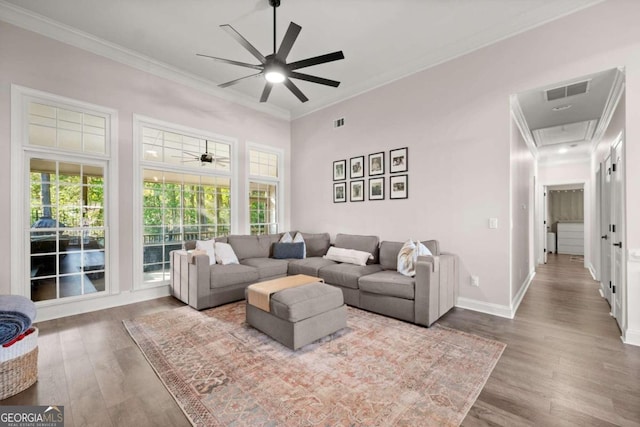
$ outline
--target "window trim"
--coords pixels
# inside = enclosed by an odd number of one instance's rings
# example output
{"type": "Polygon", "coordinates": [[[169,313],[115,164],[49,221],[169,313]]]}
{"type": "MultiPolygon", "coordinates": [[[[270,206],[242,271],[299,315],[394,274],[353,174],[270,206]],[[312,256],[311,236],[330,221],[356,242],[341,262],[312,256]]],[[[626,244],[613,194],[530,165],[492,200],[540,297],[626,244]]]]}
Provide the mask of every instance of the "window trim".
{"type": "Polygon", "coordinates": [[[277,206],[276,221],[278,232],[282,232],[285,228],[284,213],[284,204],[285,184],[284,177],[285,173],[284,166],[284,150],[276,147],[252,142],[246,142],[245,177],[246,175],[245,184],[246,187],[244,204],[247,219],[244,229],[246,234],[251,234],[250,199],[250,183],[253,182],[272,184],[276,184],[277,206]],[[265,176],[251,175],[250,162],[250,152],[253,150],[277,155],[278,159],[278,178],[266,177],[265,176]]]}
{"type": "Polygon", "coordinates": [[[142,127],[147,126],[162,130],[200,138],[201,137],[229,144],[231,157],[230,171],[211,171],[210,175],[226,176],[230,178],[231,186],[231,229],[230,233],[237,233],[238,227],[238,144],[237,139],[200,129],[190,127],[134,113],[133,118],[133,182],[133,230],[133,282],[132,291],[144,290],[168,285],[170,283],[164,281],[153,284],[145,284],[144,280],[143,263],[143,206],[142,202],[143,186],[142,182],[143,174],[143,169],[151,169],[196,175],[203,175],[196,169],[167,163],[147,161],[143,159],[142,150],[143,144],[141,135],[142,127]]]}
{"type": "Polygon", "coordinates": [[[28,169],[27,162],[34,156],[45,155],[50,158],[64,161],[71,159],[78,162],[100,164],[104,165],[106,182],[104,189],[105,195],[105,228],[107,243],[105,258],[109,270],[105,274],[105,292],[35,302],[38,307],[55,306],[81,300],[101,297],[120,293],[119,281],[119,263],[117,258],[113,255],[119,246],[119,221],[117,191],[119,187],[118,166],[118,114],[117,110],[18,85],[12,84],[11,89],[11,221],[11,293],[30,298],[29,258],[25,256],[25,237],[31,225],[25,222],[27,208],[30,198],[25,196],[29,187],[29,176],[24,172],[28,169]],[[58,107],[76,109],[104,116],[108,122],[105,138],[106,142],[105,154],[78,152],[53,147],[52,148],[27,145],[29,104],[32,100],[58,107]]]}

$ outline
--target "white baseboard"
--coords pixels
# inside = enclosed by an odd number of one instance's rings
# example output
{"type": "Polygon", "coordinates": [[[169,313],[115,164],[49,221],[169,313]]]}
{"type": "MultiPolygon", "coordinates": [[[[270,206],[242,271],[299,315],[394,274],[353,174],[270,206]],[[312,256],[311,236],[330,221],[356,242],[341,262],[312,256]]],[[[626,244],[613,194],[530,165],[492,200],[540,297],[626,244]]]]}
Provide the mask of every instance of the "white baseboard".
{"type": "Polygon", "coordinates": [[[527,277],[524,282],[517,294],[513,297],[511,304],[511,312],[512,314],[510,318],[514,318],[518,308],[528,289],[531,284],[534,277],[536,273],[535,270],[532,270],[527,277]]]}
{"type": "Polygon", "coordinates": [[[598,291],[601,297],[604,298],[605,298],[604,292],[603,292],[602,288],[599,288],[598,291]]]}
{"type": "Polygon", "coordinates": [[[598,278],[597,280],[594,266],[590,263],[587,267],[594,281],[598,281],[598,278]]]}
{"type": "Polygon", "coordinates": [[[485,302],[467,298],[461,297],[457,297],[456,307],[462,308],[497,316],[512,319],[512,311],[509,306],[485,302]]]}
{"type": "Polygon", "coordinates": [[[528,289],[532,282],[535,275],[535,270],[532,270],[523,283],[523,284],[511,303],[511,307],[504,305],[497,304],[461,297],[457,297],[456,307],[462,308],[506,318],[513,319],[518,308],[528,289]]]}
{"type": "Polygon", "coordinates": [[[118,294],[72,302],[58,305],[38,308],[36,322],[40,322],[104,309],[145,301],[171,295],[169,285],[154,288],[139,290],[122,292],[118,294]]]}
{"type": "Polygon", "coordinates": [[[627,329],[624,334],[622,338],[623,342],[630,345],[640,346],[640,330],[635,330],[627,329]]]}

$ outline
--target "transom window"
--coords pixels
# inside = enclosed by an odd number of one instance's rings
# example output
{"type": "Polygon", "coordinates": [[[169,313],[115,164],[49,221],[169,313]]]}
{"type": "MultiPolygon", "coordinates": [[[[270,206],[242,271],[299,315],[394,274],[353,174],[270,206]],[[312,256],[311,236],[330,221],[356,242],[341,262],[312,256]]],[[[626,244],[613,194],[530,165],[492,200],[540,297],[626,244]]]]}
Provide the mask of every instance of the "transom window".
{"type": "Polygon", "coordinates": [[[142,126],[143,160],[147,161],[178,165],[185,168],[211,169],[219,171],[230,171],[231,153],[231,147],[229,143],[212,140],[151,127],[142,126]]]}
{"type": "Polygon", "coordinates": [[[105,117],[80,111],[73,110],[37,102],[30,102],[29,109],[28,141],[30,145],[55,148],[77,152],[105,154],[106,150],[107,121],[105,117]]]}

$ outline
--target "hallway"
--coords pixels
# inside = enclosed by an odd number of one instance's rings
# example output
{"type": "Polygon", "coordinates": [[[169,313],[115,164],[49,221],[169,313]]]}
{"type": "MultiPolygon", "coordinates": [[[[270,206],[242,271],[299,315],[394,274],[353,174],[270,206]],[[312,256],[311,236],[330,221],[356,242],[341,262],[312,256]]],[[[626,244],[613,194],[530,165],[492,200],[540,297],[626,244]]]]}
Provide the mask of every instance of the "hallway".
{"type": "Polygon", "coordinates": [[[554,254],[549,256],[548,264],[539,266],[536,275],[513,320],[505,319],[456,308],[440,320],[441,324],[501,341],[507,344],[506,349],[478,399],[462,424],[467,426],[484,425],[535,425],[554,426],[559,425],[640,426],[640,348],[623,344],[614,318],[610,316],[608,303],[598,294],[599,285],[584,267],[581,257],[554,254]]]}

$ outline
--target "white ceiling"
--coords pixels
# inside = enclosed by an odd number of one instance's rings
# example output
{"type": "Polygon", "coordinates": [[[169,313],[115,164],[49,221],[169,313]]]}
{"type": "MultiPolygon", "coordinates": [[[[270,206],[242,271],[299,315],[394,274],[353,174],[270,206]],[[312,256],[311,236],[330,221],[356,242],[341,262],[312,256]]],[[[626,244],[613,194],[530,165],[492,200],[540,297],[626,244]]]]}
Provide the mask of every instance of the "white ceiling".
{"type": "Polygon", "coordinates": [[[538,158],[541,162],[559,161],[563,159],[584,160],[588,159],[592,149],[592,139],[595,129],[599,124],[612,93],[616,79],[621,71],[615,68],[584,76],[577,76],[573,79],[561,82],[553,82],[548,85],[517,94],[518,103],[529,128],[532,132],[537,144],[538,158]],[[551,101],[547,101],[545,93],[548,90],[589,80],[588,92],[551,101]],[[553,110],[559,107],[558,111],[553,110]]]}
{"type": "MultiPolygon", "coordinates": [[[[296,80],[295,82],[311,101],[303,104],[284,87],[275,87],[268,103],[294,118],[508,37],[598,3],[603,0],[283,0],[278,10],[278,45],[291,20],[303,28],[289,56],[289,62],[340,50],[344,52],[345,60],[310,67],[299,71],[341,81],[339,89],[296,80]]],[[[201,53],[255,64],[255,59],[241,46],[218,26],[222,24],[230,24],[265,55],[272,52],[272,11],[267,0],[26,0],[0,0],[0,6],[11,4],[12,12],[22,12],[18,7],[151,58],[217,85],[250,74],[252,70],[219,63],[194,55],[201,53]]],[[[260,79],[251,79],[223,91],[230,91],[242,99],[257,103],[264,85],[260,79]]]]}

